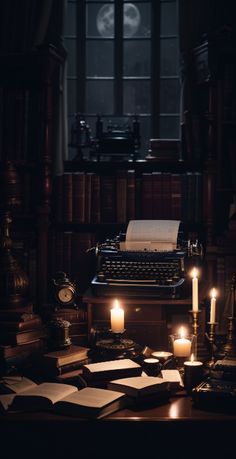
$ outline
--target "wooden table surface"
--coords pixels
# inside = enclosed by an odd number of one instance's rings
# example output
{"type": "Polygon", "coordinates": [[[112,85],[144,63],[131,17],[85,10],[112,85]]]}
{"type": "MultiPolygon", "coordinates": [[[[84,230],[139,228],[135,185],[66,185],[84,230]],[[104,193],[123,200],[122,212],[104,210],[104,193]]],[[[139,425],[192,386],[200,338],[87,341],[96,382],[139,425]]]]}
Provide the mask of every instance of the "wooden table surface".
{"type": "Polygon", "coordinates": [[[78,457],[85,458],[95,457],[102,458],[131,457],[148,459],[153,456],[161,459],[183,457],[180,453],[180,449],[191,446],[191,457],[205,458],[206,451],[211,458],[226,457],[236,451],[236,412],[232,414],[224,412],[203,410],[193,406],[192,399],[183,392],[177,396],[173,397],[164,405],[143,409],[126,409],[118,411],[100,420],[89,421],[82,419],[54,414],[48,412],[26,413],[10,413],[0,416],[0,426],[1,448],[7,445],[10,456],[3,455],[2,458],[16,458],[15,450],[23,441],[28,446],[22,457],[26,458],[28,452],[31,459],[38,457],[43,458],[76,457],[75,452],[80,453],[78,457]],[[162,449],[162,455],[152,455],[153,441],[157,450],[162,449]],[[113,448],[112,453],[109,447],[113,448]]]}

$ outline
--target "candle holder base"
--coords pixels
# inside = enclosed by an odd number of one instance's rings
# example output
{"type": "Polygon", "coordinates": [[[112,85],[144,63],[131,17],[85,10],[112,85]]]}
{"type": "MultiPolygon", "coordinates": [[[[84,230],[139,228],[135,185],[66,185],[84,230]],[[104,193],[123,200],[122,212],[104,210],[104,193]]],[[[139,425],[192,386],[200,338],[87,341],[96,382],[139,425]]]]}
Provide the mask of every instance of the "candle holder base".
{"type": "Polygon", "coordinates": [[[91,350],[90,355],[93,361],[99,361],[119,359],[124,358],[128,358],[137,359],[140,355],[141,351],[141,347],[132,340],[128,338],[123,338],[122,335],[124,334],[125,330],[119,333],[115,333],[109,330],[109,335],[112,335],[106,338],[100,339],[95,343],[95,347],[91,350]]]}
{"type": "Polygon", "coordinates": [[[215,359],[215,333],[216,327],[218,324],[218,322],[208,322],[209,328],[209,335],[207,335],[210,347],[210,359],[204,362],[204,367],[208,370],[210,371],[214,369],[215,359]]]}

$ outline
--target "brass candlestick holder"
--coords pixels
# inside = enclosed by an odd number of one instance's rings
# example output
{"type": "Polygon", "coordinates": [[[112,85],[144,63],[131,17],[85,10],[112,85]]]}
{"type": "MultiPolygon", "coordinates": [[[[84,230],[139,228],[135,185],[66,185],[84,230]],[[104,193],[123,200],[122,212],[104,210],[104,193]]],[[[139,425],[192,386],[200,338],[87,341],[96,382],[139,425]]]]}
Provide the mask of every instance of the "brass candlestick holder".
{"type": "Polygon", "coordinates": [[[211,369],[214,367],[215,361],[215,351],[214,353],[215,345],[216,327],[218,324],[218,322],[208,322],[209,328],[209,332],[208,337],[210,348],[210,359],[204,363],[205,367],[209,368],[207,369],[211,369]]]}
{"type": "Polygon", "coordinates": [[[223,352],[225,353],[225,357],[232,358],[236,358],[236,335],[235,337],[236,329],[236,319],[235,315],[236,309],[236,300],[235,296],[236,292],[236,274],[233,274],[231,283],[230,294],[230,298],[229,296],[231,311],[230,315],[228,318],[228,328],[226,344],[223,347],[223,352]]]}
{"type": "Polygon", "coordinates": [[[193,333],[195,336],[195,351],[194,349],[195,360],[197,357],[197,340],[199,324],[199,315],[201,312],[201,310],[197,309],[199,310],[189,310],[189,312],[192,316],[192,323],[193,333]]]}
{"type": "Polygon", "coordinates": [[[223,348],[222,348],[226,358],[235,358],[236,360],[236,338],[235,334],[236,328],[236,317],[228,317],[228,326],[227,339],[225,345],[223,345],[223,348]]]}

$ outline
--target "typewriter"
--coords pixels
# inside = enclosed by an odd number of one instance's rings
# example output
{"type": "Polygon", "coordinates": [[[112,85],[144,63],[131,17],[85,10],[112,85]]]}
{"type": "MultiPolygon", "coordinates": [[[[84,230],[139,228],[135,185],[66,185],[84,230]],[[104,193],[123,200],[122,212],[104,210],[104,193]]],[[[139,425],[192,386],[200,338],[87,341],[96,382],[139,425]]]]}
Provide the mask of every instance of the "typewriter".
{"type": "Polygon", "coordinates": [[[100,296],[112,296],[116,295],[153,297],[162,299],[167,298],[178,298],[183,297],[186,293],[186,267],[185,258],[191,254],[199,252],[198,248],[198,244],[191,244],[187,241],[185,246],[178,241],[180,221],[150,220],[133,220],[129,222],[126,234],[121,234],[114,239],[98,245],[96,249],[97,261],[96,273],[91,283],[91,288],[94,294],[100,296]]]}

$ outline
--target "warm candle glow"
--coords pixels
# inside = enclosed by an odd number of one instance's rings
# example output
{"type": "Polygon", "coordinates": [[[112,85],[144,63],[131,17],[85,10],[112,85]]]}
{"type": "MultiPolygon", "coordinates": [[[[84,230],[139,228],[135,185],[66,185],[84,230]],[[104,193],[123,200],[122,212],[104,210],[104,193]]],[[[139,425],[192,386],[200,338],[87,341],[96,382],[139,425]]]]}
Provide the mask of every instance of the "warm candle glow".
{"type": "Polygon", "coordinates": [[[196,312],[197,310],[198,312],[198,276],[197,278],[198,272],[196,268],[193,268],[191,275],[192,275],[192,310],[196,312]]]}
{"type": "Polygon", "coordinates": [[[111,315],[111,328],[114,333],[120,333],[124,331],[124,310],[121,308],[120,307],[119,301],[116,299],[115,298],[113,310],[112,308],[110,311],[111,315]]]}
{"type": "Polygon", "coordinates": [[[190,340],[185,338],[186,334],[184,327],[181,327],[179,331],[180,338],[174,340],[173,347],[175,348],[173,349],[175,357],[186,357],[190,355],[191,347],[191,342],[190,340]]]}
{"type": "Polygon", "coordinates": [[[211,300],[210,317],[210,323],[215,323],[216,304],[216,297],[217,293],[215,288],[214,287],[211,291],[211,300]]]}
{"type": "Polygon", "coordinates": [[[194,354],[192,352],[190,360],[192,364],[193,361],[194,363],[194,354]]]}
{"type": "Polygon", "coordinates": [[[179,331],[179,334],[181,338],[184,338],[186,334],[184,327],[182,326],[179,331]]]}

